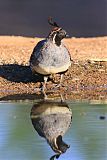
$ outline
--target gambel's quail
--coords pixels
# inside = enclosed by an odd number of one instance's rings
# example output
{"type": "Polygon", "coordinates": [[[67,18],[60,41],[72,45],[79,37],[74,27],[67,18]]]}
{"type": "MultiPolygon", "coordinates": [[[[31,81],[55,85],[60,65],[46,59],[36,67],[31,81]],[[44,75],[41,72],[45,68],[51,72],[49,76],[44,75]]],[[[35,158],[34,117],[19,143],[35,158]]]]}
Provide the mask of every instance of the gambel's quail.
{"type": "MultiPolygon", "coordinates": [[[[66,152],[66,151],[70,146],[63,141],[63,137],[70,127],[72,122],[72,112],[71,110],[65,102],[46,101],[45,101],[41,101],[38,103],[34,104],[31,110],[31,119],[33,126],[37,132],[40,136],[46,139],[46,140],[53,150],[55,152],[60,156],[62,154],[66,152]]],[[[56,155],[51,157],[53,157],[53,160],[56,155]]]]}
{"type": "Polygon", "coordinates": [[[52,29],[50,33],[46,39],[42,40],[36,45],[30,58],[30,66],[33,72],[38,73],[44,76],[44,82],[42,88],[43,92],[46,86],[46,83],[49,76],[56,73],[60,73],[61,74],[61,78],[60,83],[61,83],[63,73],[68,70],[68,69],[71,64],[71,59],[70,54],[68,50],[65,46],[61,41],[63,38],[67,37],[67,35],[66,31],[62,29],[62,28],[57,25],[57,23],[52,21],[52,18],[49,18],[48,21],[49,23],[52,27],[52,29]]]}

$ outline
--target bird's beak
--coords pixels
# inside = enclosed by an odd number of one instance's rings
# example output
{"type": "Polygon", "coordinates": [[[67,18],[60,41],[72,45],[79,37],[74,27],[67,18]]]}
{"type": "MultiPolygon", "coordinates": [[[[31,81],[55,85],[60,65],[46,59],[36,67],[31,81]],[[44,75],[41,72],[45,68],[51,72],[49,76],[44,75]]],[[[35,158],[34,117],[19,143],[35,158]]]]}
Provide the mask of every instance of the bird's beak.
{"type": "Polygon", "coordinates": [[[70,35],[66,34],[66,38],[69,38],[69,36],[70,35]]]}

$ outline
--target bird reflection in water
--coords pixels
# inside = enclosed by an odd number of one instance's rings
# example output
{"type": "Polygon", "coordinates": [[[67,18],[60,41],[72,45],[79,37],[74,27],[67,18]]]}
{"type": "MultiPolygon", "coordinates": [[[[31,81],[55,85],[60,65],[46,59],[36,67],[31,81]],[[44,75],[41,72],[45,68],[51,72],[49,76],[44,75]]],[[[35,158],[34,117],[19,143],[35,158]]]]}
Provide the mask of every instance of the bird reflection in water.
{"type": "Polygon", "coordinates": [[[60,155],[66,152],[66,151],[70,146],[67,144],[62,140],[62,136],[66,133],[69,128],[71,124],[72,118],[72,113],[68,106],[65,102],[61,102],[47,101],[41,101],[40,103],[34,104],[31,110],[31,120],[33,125],[35,129],[41,137],[44,137],[47,141],[49,145],[50,145],[52,149],[56,154],[50,158],[50,160],[54,160],[55,158],[59,158],[60,155]]]}

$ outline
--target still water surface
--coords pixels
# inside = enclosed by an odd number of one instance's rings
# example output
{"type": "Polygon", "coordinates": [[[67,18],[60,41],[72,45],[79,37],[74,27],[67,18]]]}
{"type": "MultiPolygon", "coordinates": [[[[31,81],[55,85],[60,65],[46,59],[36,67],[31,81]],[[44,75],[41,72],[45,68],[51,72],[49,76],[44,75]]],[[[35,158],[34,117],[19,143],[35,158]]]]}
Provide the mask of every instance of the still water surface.
{"type": "MultiPolygon", "coordinates": [[[[25,103],[0,103],[0,160],[49,160],[51,156],[53,156],[55,153],[48,144],[45,139],[39,136],[38,134],[35,130],[31,120],[31,110],[34,105],[34,104],[30,102],[27,103],[23,102],[25,103]]],[[[71,126],[63,137],[64,142],[69,145],[71,147],[67,149],[66,153],[62,154],[59,158],[59,160],[107,160],[107,105],[105,104],[100,104],[78,103],[73,103],[68,102],[67,104],[72,114],[72,121],[71,126]]],[[[35,102],[36,106],[41,104],[39,103],[41,102],[35,102]]],[[[57,113],[57,111],[62,110],[60,109],[55,109],[57,113]]],[[[51,107],[53,102],[52,101],[50,105],[51,107]]]]}

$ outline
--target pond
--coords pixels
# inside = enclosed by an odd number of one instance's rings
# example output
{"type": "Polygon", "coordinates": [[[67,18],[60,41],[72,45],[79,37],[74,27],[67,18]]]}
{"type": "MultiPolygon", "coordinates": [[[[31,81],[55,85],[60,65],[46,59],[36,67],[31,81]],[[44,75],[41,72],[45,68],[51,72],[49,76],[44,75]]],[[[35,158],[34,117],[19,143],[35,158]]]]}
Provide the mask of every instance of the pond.
{"type": "Polygon", "coordinates": [[[1,102],[0,105],[0,160],[47,160],[51,159],[68,160],[107,160],[107,104],[93,104],[86,102],[73,102],[69,101],[65,103],[66,102],[54,101],[38,101],[32,102],[31,101],[25,102],[1,102]],[[50,146],[51,145],[55,146],[53,148],[54,150],[56,145],[57,150],[61,150],[66,153],[58,154],[54,152],[50,146]],[[59,143],[57,142],[58,137],[60,137],[59,143]],[[55,142],[51,139],[57,140],[55,142]],[[61,137],[61,134],[65,135],[61,137]],[[40,136],[46,137],[44,138],[40,136]]]}

